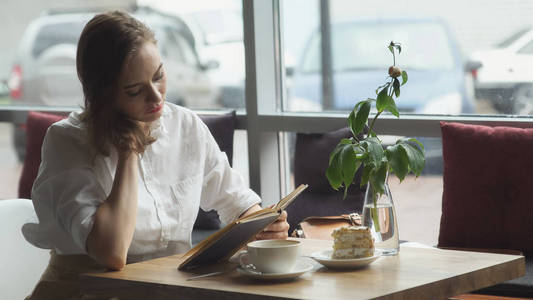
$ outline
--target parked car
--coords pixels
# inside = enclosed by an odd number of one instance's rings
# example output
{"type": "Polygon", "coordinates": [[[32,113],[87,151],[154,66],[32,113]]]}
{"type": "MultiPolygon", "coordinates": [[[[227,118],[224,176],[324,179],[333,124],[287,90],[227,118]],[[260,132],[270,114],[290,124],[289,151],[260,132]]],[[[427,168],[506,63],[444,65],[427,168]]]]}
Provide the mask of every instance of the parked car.
{"type": "Polygon", "coordinates": [[[374,91],[385,82],[387,69],[392,63],[386,46],[391,40],[402,43],[402,52],[398,58],[399,66],[408,72],[410,82],[402,88],[400,99],[397,104],[399,110],[403,112],[429,114],[457,114],[474,112],[472,71],[477,66],[466,61],[453,34],[443,21],[437,18],[409,19],[361,19],[331,24],[331,40],[333,91],[333,99],[331,107],[325,107],[322,102],[321,81],[321,39],[319,31],[314,32],[305,47],[299,63],[294,72],[289,93],[289,109],[302,107],[314,110],[351,110],[357,101],[375,96],[374,91]]]}
{"type": "MultiPolygon", "coordinates": [[[[321,37],[319,31],[314,32],[305,47],[299,63],[294,70],[294,75],[291,79],[288,110],[309,110],[313,111],[332,110],[350,111],[357,102],[375,96],[375,89],[385,83],[388,68],[392,63],[387,45],[391,40],[402,43],[402,50],[397,60],[400,67],[408,72],[408,83],[401,88],[401,96],[396,104],[401,113],[454,115],[474,112],[473,72],[479,65],[465,59],[455,38],[448,26],[440,18],[396,18],[392,19],[361,19],[331,24],[332,81],[333,87],[333,102],[328,106],[322,102],[321,65],[321,37]]],[[[426,166],[423,174],[442,174],[442,145],[439,138],[419,138],[426,148],[426,166]]]]}
{"type": "Polygon", "coordinates": [[[195,37],[196,45],[200,59],[204,61],[216,62],[218,68],[213,68],[208,71],[214,84],[220,89],[220,99],[222,107],[235,108],[243,108],[245,105],[244,96],[245,74],[244,44],[243,41],[243,23],[241,11],[235,7],[223,7],[214,5],[215,7],[199,9],[179,15],[187,24],[195,37]]]}
{"type": "MultiPolygon", "coordinates": [[[[77,42],[83,28],[94,14],[86,12],[76,13],[55,13],[43,14],[29,24],[21,40],[9,81],[10,94],[12,105],[49,106],[83,106],[83,95],[76,71],[76,52],[77,42]]],[[[206,73],[212,64],[205,65],[200,64],[191,31],[181,19],[160,14],[152,10],[140,9],[131,14],[146,24],[154,31],[167,73],[167,100],[190,108],[212,108],[220,106],[219,91],[206,73]]],[[[20,159],[24,158],[25,144],[24,124],[16,124],[14,136],[16,149],[20,159]]]]}
{"type": "Polygon", "coordinates": [[[533,114],[533,28],[525,28],[513,34],[498,44],[493,49],[478,51],[471,54],[472,58],[481,62],[482,66],[478,71],[475,83],[476,96],[482,98],[490,100],[498,110],[504,113],[510,113],[528,115],[533,114]]]}

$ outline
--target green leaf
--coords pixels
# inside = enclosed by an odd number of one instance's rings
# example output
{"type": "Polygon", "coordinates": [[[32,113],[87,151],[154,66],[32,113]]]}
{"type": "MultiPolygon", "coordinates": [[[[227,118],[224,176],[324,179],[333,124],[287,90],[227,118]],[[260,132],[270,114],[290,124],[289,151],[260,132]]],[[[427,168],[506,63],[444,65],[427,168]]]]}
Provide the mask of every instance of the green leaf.
{"type": "Polygon", "coordinates": [[[378,95],[376,103],[376,107],[378,111],[379,112],[380,112],[384,110],[389,112],[394,115],[394,116],[399,117],[399,112],[396,106],[395,102],[393,98],[387,94],[387,89],[383,89],[378,95]]]}
{"type": "Polygon", "coordinates": [[[390,101],[390,96],[388,96],[388,88],[383,88],[379,93],[377,97],[376,104],[376,109],[379,111],[377,112],[382,112],[388,105],[390,101]]]}
{"type": "Polygon", "coordinates": [[[386,89],[390,86],[390,82],[389,82],[385,83],[385,84],[378,87],[375,91],[376,95],[378,95],[380,90],[382,89],[386,89]]]}
{"type": "Polygon", "coordinates": [[[369,156],[368,157],[372,163],[376,166],[379,166],[381,162],[384,155],[384,151],[380,142],[376,137],[370,137],[360,142],[366,150],[369,156]]]}
{"type": "Polygon", "coordinates": [[[357,165],[356,164],[356,154],[353,145],[345,145],[340,153],[340,163],[342,170],[343,180],[345,184],[346,188],[352,183],[356,170],[357,165]]]}
{"type": "Polygon", "coordinates": [[[355,110],[356,109],[352,110],[348,118],[348,121],[349,127],[351,131],[354,136],[357,136],[356,129],[356,123],[355,110]]]}
{"type": "Polygon", "coordinates": [[[343,141],[347,140],[345,139],[341,140],[330,154],[329,163],[330,166],[332,162],[335,157],[342,149],[342,147],[343,141]]]}
{"type": "Polygon", "coordinates": [[[397,44],[396,47],[398,50],[398,54],[401,54],[401,45],[397,44]]]}
{"type": "Polygon", "coordinates": [[[408,80],[408,76],[406,71],[402,71],[402,81],[401,85],[403,86],[408,80]]]}
{"type": "Polygon", "coordinates": [[[388,111],[395,116],[399,118],[399,112],[394,101],[394,100],[390,102],[386,109],[388,111]]]}
{"type": "Polygon", "coordinates": [[[408,159],[407,154],[404,148],[397,144],[387,147],[386,154],[392,170],[399,179],[403,181],[405,177],[409,170],[408,159]]]}
{"type": "Polygon", "coordinates": [[[371,172],[370,181],[372,185],[375,189],[378,195],[379,194],[383,194],[385,191],[385,183],[388,167],[387,163],[382,163],[379,168],[374,170],[374,172],[371,172]]]}
{"type": "Polygon", "coordinates": [[[364,127],[367,122],[369,114],[371,107],[370,102],[371,101],[367,100],[366,101],[362,101],[361,106],[360,104],[356,113],[355,112],[355,117],[353,121],[353,126],[351,123],[351,129],[354,135],[355,136],[356,136],[361,132],[363,131],[364,127]]]}
{"type": "Polygon", "coordinates": [[[391,43],[388,47],[389,51],[394,54],[394,53],[393,50],[394,52],[393,48],[393,44],[391,43]]]}
{"type": "Polygon", "coordinates": [[[342,183],[342,173],[339,161],[339,155],[337,154],[330,159],[330,163],[327,170],[326,171],[326,176],[330,184],[330,186],[336,190],[338,190],[342,183]]]}
{"type": "Polygon", "coordinates": [[[374,167],[372,164],[367,163],[363,163],[363,169],[360,186],[365,186],[369,181],[370,175],[374,167]]]}
{"type": "Polygon", "coordinates": [[[409,166],[410,170],[418,177],[421,173],[425,165],[425,159],[424,154],[421,149],[410,144],[406,143],[405,143],[398,144],[405,149],[408,158],[409,166]]]}
{"type": "Polygon", "coordinates": [[[393,83],[393,89],[396,97],[397,99],[400,95],[400,83],[398,79],[396,78],[394,78],[393,83]]]}

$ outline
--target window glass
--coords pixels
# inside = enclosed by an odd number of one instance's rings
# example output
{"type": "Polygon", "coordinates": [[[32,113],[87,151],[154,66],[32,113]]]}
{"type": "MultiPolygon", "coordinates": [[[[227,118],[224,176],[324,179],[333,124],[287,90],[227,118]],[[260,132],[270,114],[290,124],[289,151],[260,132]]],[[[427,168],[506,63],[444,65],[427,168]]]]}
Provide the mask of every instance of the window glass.
{"type": "Polygon", "coordinates": [[[42,54],[45,50],[55,45],[64,44],[71,44],[76,45],[83,27],[84,23],[80,22],[67,22],[56,24],[44,25],[39,31],[36,37],[32,50],[32,54],[35,58],[42,54]]]}
{"type": "MultiPolygon", "coordinates": [[[[0,199],[17,197],[17,184],[26,148],[25,115],[26,110],[56,110],[65,111],[80,110],[83,105],[83,95],[76,71],[76,55],[79,36],[86,23],[95,13],[118,9],[125,10],[154,30],[168,74],[167,100],[194,109],[244,109],[244,55],[242,19],[242,4],[240,0],[169,1],[149,0],[105,0],[96,2],[85,0],[77,1],[3,0],[0,4],[0,18],[3,22],[0,31],[2,38],[0,47],[0,110],[10,110],[4,117],[10,116],[13,109],[13,123],[0,123],[0,152],[2,157],[0,178],[5,185],[0,191],[0,199]],[[166,35],[164,29],[170,30],[173,34],[166,35]]],[[[244,160],[235,164],[247,171],[247,157],[239,158],[244,160]]]]}
{"type": "Polygon", "coordinates": [[[301,112],[312,111],[350,111],[357,101],[376,96],[373,91],[385,82],[388,67],[394,63],[386,45],[391,41],[402,43],[402,52],[397,58],[397,64],[409,74],[408,83],[404,86],[397,104],[401,113],[432,115],[531,115],[528,103],[533,102],[533,78],[530,71],[533,67],[533,59],[524,54],[533,52],[533,32],[530,28],[529,16],[533,11],[533,3],[526,0],[511,2],[501,0],[464,5],[464,1],[456,0],[436,3],[418,0],[391,3],[383,0],[375,1],[370,5],[359,1],[337,0],[321,1],[285,0],[281,2],[282,14],[282,31],[285,62],[287,95],[282,104],[284,110],[301,112]],[[501,18],[502,9],[512,16],[513,22],[494,22],[501,18]],[[330,57],[323,58],[322,49],[329,49],[330,57]],[[475,8],[476,14],[469,13],[475,8]],[[321,9],[322,4],[329,9],[321,9]],[[323,69],[323,61],[328,67],[323,69]]]}
{"type": "Polygon", "coordinates": [[[178,35],[176,38],[179,47],[183,54],[185,64],[186,64],[193,67],[198,67],[198,63],[197,58],[189,42],[184,38],[178,35]]]}
{"type": "Polygon", "coordinates": [[[523,47],[518,51],[521,54],[533,54],[533,40],[531,40],[523,47]]]}

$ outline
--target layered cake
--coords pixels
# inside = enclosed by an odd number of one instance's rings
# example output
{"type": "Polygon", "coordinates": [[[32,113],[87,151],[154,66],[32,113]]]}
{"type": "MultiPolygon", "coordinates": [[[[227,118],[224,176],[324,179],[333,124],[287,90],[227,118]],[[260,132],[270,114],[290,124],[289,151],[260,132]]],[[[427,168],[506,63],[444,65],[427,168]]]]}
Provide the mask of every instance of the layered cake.
{"type": "Polygon", "coordinates": [[[342,227],[334,230],[331,234],[334,240],[333,251],[332,258],[339,259],[348,259],[355,258],[370,257],[374,255],[374,241],[369,228],[365,226],[350,226],[348,227],[342,227]]]}

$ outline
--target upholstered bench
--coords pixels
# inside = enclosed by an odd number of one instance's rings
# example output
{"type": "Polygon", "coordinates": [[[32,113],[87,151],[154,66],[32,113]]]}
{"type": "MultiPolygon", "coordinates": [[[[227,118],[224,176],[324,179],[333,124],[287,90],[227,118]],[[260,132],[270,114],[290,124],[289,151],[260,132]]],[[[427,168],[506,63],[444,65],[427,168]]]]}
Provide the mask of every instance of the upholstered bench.
{"type": "MultiPolygon", "coordinates": [[[[41,160],[41,148],[47,128],[52,124],[66,117],[49,113],[29,112],[26,124],[27,131],[26,134],[26,156],[24,162],[18,190],[19,198],[30,199],[31,195],[31,188],[36,177],[41,160]]],[[[221,150],[226,153],[230,164],[232,164],[233,150],[233,143],[236,120],[236,115],[234,111],[230,113],[219,115],[199,115],[210,130],[221,150]]],[[[200,209],[194,227],[192,239],[194,245],[220,228],[221,224],[216,211],[206,212],[200,209]]]]}
{"type": "Polygon", "coordinates": [[[443,155],[444,161],[442,213],[438,243],[440,247],[490,249],[498,249],[503,252],[514,251],[522,252],[526,258],[526,275],[522,277],[480,290],[475,293],[514,297],[533,297],[533,224],[531,217],[533,206],[533,129],[527,129],[504,127],[493,127],[441,122],[443,146],[443,155]]]}
{"type": "MultiPolygon", "coordinates": [[[[335,131],[324,133],[297,133],[296,138],[294,156],[294,172],[295,186],[304,183],[310,185],[307,189],[301,193],[287,209],[288,215],[288,222],[290,225],[289,233],[292,232],[297,224],[307,217],[312,216],[329,216],[353,213],[354,212],[361,213],[364,202],[365,188],[360,187],[359,184],[353,184],[349,187],[347,198],[343,200],[343,192],[334,190],[330,185],[325,175],[329,160],[329,154],[335,147],[342,138],[352,137],[349,128],[343,128],[335,131]]],[[[356,174],[355,182],[359,182],[361,177],[361,171],[356,174]]]]}

